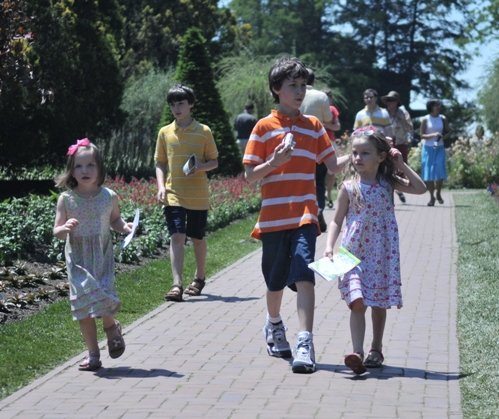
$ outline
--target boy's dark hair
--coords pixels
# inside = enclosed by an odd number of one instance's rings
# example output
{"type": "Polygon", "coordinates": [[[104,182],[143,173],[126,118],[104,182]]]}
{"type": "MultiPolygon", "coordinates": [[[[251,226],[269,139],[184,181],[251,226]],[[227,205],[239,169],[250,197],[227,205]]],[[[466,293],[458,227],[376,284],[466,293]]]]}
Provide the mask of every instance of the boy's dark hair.
{"type": "Polygon", "coordinates": [[[279,90],[282,86],[284,80],[289,78],[294,79],[301,78],[307,81],[308,77],[308,72],[305,66],[298,58],[292,57],[285,57],[277,60],[271,68],[268,75],[269,84],[269,88],[274,99],[275,103],[279,103],[279,96],[273,90],[279,90]]]}
{"type": "Polygon", "coordinates": [[[311,68],[307,68],[308,73],[307,84],[308,85],[313,86],[315,82],[315,75],[312,69],[311,68]]]}
{"type": "Polygon", "coordinates": [[[167,103],[171,106],[174,102],[178,102],[186,99],[189,104],[194,104],[195,100],[195,96],[193,90],[187,86],[180,84],[176,84],[168,91],[167,96],[167,103]]]}
{"type": "Polygon", "coordinates": [[[250,111],[248,112],[252,112],[254,109],[254,104],[251,102],[247,102],[245,106],[245,110],[250,111]]]}
{"type": "Polygon", "coordinates": [[[366,89],[363,93],[363,96],[367,95],[365,94],[370,94],[377,98],[378,97],[378,93],[375,89],[370,88],[366,89]]]}

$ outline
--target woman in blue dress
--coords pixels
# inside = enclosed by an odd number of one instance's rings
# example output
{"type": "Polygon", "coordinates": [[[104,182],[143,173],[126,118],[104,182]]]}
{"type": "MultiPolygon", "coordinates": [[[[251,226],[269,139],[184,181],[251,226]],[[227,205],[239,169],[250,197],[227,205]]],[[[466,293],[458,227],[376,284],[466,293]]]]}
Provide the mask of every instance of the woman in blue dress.
{"type": "Polygon", "coordinates": [[[446,117],[440,114],[441,108],[441,102],[436,99],[431,99],[426,104],[428,115],[424,116],[421,121],[421,127],[422,151],[421,155],[422,171],[422,178],[425,182],[430,195],[430,200],[427,205],[434,206],[436,200],[440,205],[444,203],[441,192],[443,181],[447,179],[446,164],[446,157],[443,138],[444,134],[448,132],[448,123],[446,117]]]}

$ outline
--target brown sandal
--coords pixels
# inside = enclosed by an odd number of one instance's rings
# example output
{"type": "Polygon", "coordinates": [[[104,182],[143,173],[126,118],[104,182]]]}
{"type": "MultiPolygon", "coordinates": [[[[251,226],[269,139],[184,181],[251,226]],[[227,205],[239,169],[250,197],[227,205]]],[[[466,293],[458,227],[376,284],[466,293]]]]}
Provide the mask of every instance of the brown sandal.
{"type": "Polygon", "coordinates": [[[201,293],[206,284],[205,279],[195,278],[191,284],[189,285],[185,291],[185,294],[192,296],[199,296],[201,293]]]}
{"type": "Polygon", "coordinates": [[[355,374],[360,375],[366,372],[366,368],[363,363],[363,357],[361,354],[357,353],[352,353],[346,356],[344,361],[346,366],[352,370],[355,374]]]}
{"type": "Polygon", "coordinates": [[[365,361],[364,362],[364,366],[368,368],[381,368],[384,360],[384,356],[383,356],[382,352],[375,349],[371,349],[365,361]]]}
{"type": "Polygon", "coordinates": [[[183,287],[179,285],[173,285],[166,295],[164,296],[165,300],[168,301],[182,302],[183,300],[182,296],[183,292],[183,287]]]}
{"type": "Polygon", "coordinates": [[[107,336],[108,351],[111,358],[115,359],[119,357],[124,353],[126,345],[122,335],[122,331],[120,323],[116,320],[114,325],[104,329],[107,336]]]}

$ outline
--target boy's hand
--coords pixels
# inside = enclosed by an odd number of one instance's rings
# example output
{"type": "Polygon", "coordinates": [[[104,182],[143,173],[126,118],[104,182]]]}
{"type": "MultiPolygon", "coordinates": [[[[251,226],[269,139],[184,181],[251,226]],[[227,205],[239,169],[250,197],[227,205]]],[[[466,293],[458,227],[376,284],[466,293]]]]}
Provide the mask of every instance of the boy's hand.
{"type": "Polygon", "coordinates": [[[272,159],[270,161],[271,166],[278,167],[286,163],[291,159],[293,150],[292,148],[288,147],[283,143],[280,143],[274,150],[272,159]]]}
{"type": "Polygon", "coordinates": [[[332,261],[333,259],[333,249],[328,246],[327,246],[324,252],[324,256],[327,257],[332,261]]]}
{"type": "Polygon", "coordinates": [[[161,188],[158,190],[157,197],[158,202],[163,203],[165,200],[166,196],[166,192],[165,188],[161,188]]]}

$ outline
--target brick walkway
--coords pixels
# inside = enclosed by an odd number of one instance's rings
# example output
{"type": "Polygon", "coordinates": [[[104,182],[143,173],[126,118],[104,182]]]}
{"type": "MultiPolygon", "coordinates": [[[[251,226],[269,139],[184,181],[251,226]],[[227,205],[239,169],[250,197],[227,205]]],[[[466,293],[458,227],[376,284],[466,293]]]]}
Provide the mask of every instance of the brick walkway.
{"type": "MultiPolygon", "coordinates": [[[[401,240],[404,309],[389,311],[384,342],[385,367],[356,378],[343,366],[343,355],[350,350],[348,310],[340,299],[336,285],[317,278],[317,288],[315,337],[318,371],[311,375],[292,374],[288,361],[267,356],[261,331],[264,319],[264,287],[260,272],[260,251],[249,255],[211,279],[203,296],[191,298],[183,304],[166,303],[126,329],[127,351],[119,360],[111,360],[103,350],[104,368],[95,374],[77,371],[76,365],[82,356],[76,357],[28,386],[0,402],[0,418],[167,418],[171,417],[242,418],[310,417],[333,418],[462,418],[458,377],[459,361],[456,333],[456,245],[452,196],[444,194],[445,205],[432,208],[426,206],[427,196],[408,196],[408,205],[396,204],[401,240]]],[[[285,292],[282,314],[289,329],[288,338],[294,343],[297,327],[294,294],[285,292]]],[[[322,234],[318,243],[318,257],[322,254],[325,238],[322,234]]],[[[372,332],[367,327],[366,347],[370,341],[372,332]]]]}

